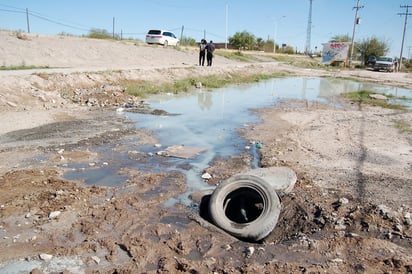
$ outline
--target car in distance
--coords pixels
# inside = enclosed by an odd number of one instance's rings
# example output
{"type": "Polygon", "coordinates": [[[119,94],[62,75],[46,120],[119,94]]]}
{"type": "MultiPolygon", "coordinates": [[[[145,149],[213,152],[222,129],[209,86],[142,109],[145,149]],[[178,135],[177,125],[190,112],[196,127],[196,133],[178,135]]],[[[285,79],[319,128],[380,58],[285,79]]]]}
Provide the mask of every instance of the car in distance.
{"type": "Polygon", "coordinates": [[[383,70],[389,72],[393,72],[396,68],[395,64],[396,62],[395,58],[384,56],[377,58],[375,63],[373,67],[374,70],[377,71],[383,70]]]}
{"type": "Polygon", "coordinates": [[[151,44],[159,44],[165,46],[163,47],[172,46],[179,46],[180,42],[179,40],[174,33],[166,30],[149,30],[147,34],[146,35],[146,43],[151,44]]]}
{"type": "Polygon", "coordinates": [[[376,61],[376,57],[373,55],[369,56],[369,57],[366,63],[367,67],[373,68],[374,64],[375,66],[376,61]]]}

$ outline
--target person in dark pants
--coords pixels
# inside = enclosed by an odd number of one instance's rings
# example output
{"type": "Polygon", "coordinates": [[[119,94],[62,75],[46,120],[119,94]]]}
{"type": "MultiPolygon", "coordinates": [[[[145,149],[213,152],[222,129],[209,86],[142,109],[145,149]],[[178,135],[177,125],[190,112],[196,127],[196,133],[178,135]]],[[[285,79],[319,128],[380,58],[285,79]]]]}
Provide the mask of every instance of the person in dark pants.
{"type": "Polygon", "coordinates": [[[200,44],[199,46],[200,50],[199,55],[199,66],[204,66],[204,64],[206,53],[206,49],[207,41],[204,39],[202,39],[200,44]]]}
{"type": "Polygon", "coordinates": [[[214,54],[215,49],[215,45],[214,45],[212,40],[206,45],[207,57],[207,66],[212,66],[212,62],[214,54]]]}

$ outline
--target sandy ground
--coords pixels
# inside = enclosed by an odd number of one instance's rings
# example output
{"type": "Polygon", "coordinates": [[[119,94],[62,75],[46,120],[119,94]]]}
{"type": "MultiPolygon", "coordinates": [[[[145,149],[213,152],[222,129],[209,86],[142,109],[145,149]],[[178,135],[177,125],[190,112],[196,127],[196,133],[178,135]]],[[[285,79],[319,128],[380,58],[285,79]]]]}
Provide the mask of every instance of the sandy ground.
{"type": "MultiPolygon", "coordinates": [[[[185,177],[178,172],[147,174],[138,170],[124,170],[130,181],[122,188],[92,187],[62,179],[60,165],[71,163],[98,163],[99,153],[91,148],[110,142],[121,143],[132,136],[139,136],[140,144],[156,144],[154,137],[114,113],[114,109],[127,103],[138,103],[141,99],[128,96],[120,84],[126,81],[144,81],[159,82],[214,74],[280,72],[290,75],[351,78],[412,89],[412,75],[405,73],[382,73],[363,70],[326,70],[304,69],[262,58],[267,62],[244,63],[228,60],[217,55],[213,67],[197,67],[197,51],[186,48],[166,48],[123,41],[117,42],[71,37],[58,37],[0,31],[0,58],[2,66],[48,66],[48,69],[0,71],[0,217],[0,272],[19,273],[191,273],[412,273],[412,135],[396,128],[395,123],[400,121],[412,127],[412,112],[385,109],[342,101],[343,108],[303,102],[283,102],[275,107],[257,111],[264,121],[242,134],[250,140],[261,140],[262,166],[288,166],[296,172],[298,180],[292,193],[282,197],[282,212],[276,228],[262,243],[243,242],[223,233],[200,218],[195,210],[184,205],[165,207],[164,203],[170,198],[186,191],[185,177]]],[[[216,159],[206,171],[214,175],[211,185],[249,168],[246,155],[225,159],[216,159]]]]}

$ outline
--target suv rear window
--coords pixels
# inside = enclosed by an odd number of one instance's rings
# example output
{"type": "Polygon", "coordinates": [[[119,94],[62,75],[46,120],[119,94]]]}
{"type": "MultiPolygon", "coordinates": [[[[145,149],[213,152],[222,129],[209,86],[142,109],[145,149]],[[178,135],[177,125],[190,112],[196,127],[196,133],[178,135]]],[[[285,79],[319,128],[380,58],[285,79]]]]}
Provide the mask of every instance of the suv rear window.
{"type": "Polygon", "coordinates": [[[161,30],[149,30],[148,34],[160,35],[161,34],[161,30]]]}

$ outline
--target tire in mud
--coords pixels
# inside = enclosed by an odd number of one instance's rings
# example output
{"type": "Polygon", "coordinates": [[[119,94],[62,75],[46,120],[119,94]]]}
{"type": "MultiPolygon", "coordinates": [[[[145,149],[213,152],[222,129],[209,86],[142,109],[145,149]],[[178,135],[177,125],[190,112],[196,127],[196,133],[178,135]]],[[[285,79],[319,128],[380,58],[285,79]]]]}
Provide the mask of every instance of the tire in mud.
{"type": "Polygon", "coordinates": [[[244,175],[235,175],[224,181],[214,190],[210,198],[209,205],[209,212],[211,220],[219,227],[239,239],[249,241],[258,242],[267,236],[275,227],[279,217],[281,207],[279,198],[273,187],[266,181],[256,176],[242,174],[244,175]]]}

